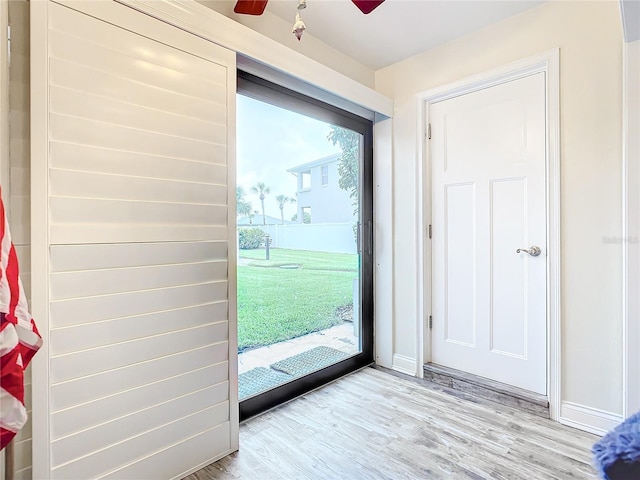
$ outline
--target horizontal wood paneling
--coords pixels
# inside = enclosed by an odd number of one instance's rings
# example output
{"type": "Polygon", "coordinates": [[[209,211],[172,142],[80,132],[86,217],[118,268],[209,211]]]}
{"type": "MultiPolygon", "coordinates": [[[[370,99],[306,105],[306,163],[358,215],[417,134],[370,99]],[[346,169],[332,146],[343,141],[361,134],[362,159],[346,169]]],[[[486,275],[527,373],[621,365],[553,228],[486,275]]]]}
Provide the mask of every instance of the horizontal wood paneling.
{"type": "MultiPolygon", "coordinates": [[[[30,151],[28,146],[30,139],[30,126],[29,73],[28,67],[29,55],[29,41],[25,36],[29,31],[28,5],[20,1],[11,6],[10,21],[12,29],[9,105],[9,124],[10,136],[9,140],[10,154],[10,186],[5,192],[10,194],[9,198],[5,198],[5,205],[8,209],[12,240],[16,246],[28,246],[31,242],[30,231],[30,151]]],[[[21,272],[30,273],[27,269],[21,267],[21,272]]],[[[23,262],[24,255],[18,259],[23,262]]]]}
{"type": "MultiPolygon", "coordinates": [[[[3,191],[12,237],[20,267],[20,277],[29,303],[31,298],[31,219],[30,212],[31,204],[30,171],[30,67],[30,13],[29,2],[22,0],[8,2],[9,23],[11,30],[9,82],[9,179],[3,179],[3,191]]],[[[28,418],[27,422],[13,440],[14,450],[14,471],[16,480],[30,480],[32,476],[32,413],[31,408],[32,402],[31,367],[25,371],[25,402],[28,418]]]]}
{"type": "Polygon", "coordinates": [[[14,244],[16,250],[16,254],[19,262],[20,272],[20,276],[28,303],[29,305],[31,301],[31,249],[30,245],[18,245],[14,244]]]}
{"type": "Polygon", "coordinates": [[[15,472],[14,480],[28,480],[32,479],[32,470],[31,466],[30,466],[23,469],[15,472]]]}
{"type": "Polygon", "coordinates": [[[19,471],[30,467],[32,463],[32,442],[31,438],[27,438],[29,439],[18,441],[14,440],[14,471],[19,471]]]}
{"type": "Polygon", "coordinates": [[[9,218],[14,244],[25,245],[30,243],[30,231],[29,200],[30,188],[28,177],[30,165],[29,148],[30,135],[29,60],[29,7],[27,2],[21,1],[15,1],[9,7],[9,23],[11,27],[11,34],[9,76],[9,136],[8,140],[9,152],[9,179],[5,179],[3,189],[5,204],[8,208],[9,218]]]}
{"type": "MultiPolygon", "coordinates": [[[[13,106],[12,110],[22,112],[27,112],[29,104],[30,95],[29,94],[30,91],[28,82],[24,82],[23,79],[12,79],[10,85],[11,90],[10,97],[10,101],[13,102],[13,106]]],[[[19,59],[18,62],[23,64],[28,63],[28,56],[24,58],[24,54],[20,54],[16,57],[19,59]]],[[[28,137],[16,137],[16,140],[29,141],[28,137]]],[[[11,75],[13,70],[9,71],[11,75]]]]}
{"type": "MultiPolygon", "coordinates": [[[[118,74],[125,78],[166,90],[180,92],[184,95],[200,98],[207,98],[223,105],[226,100],[225,89],[226,79],[221,82],[211,81],[207,78],[218,78],[226,76],[225,70],[216,65],[193,56],[189,56],[189,60],[199,65],[207,76],[194,75],[190,72],[182,71],[160,64],[148,58],[139,58],[130,48],[126,51],[118,51],[94,42],[80,41],[70,33],[55,30],[50,32],[50,56],[81,64],[101,71],[118,74]]],[[[127,37],[132,41],[141,45],[139,49],[155,43],[130,33],[127,37]]],[[[118,28],[109,26],[110,30],[106,35],[118,36],[118,28]]]]}
{"type": "MultiPolygon", "coordinates": [[[[14,107],[10,111],[11,133],[20,138],[27,139],[29,138],[30,120],[29,110],[24,106],[28,106],[28,102],[26,105],[22,105],[14,103],[14,107]]],[[[26,164],[28,167],[29,162],[23,159],[14,159],[19,163],[26,164]]],[[[21,86],[21,90],[25,87],[21,86]]]]}
{"type": "Polygon", "coordinates": [[[109,474],[103,478],[107,479],[116,480],[128,478],[140,480],[155,480],[160,477],[173,478],[181,478],[185,472],[172,458],[179,458],[184,459],[186,464],[196,465],[203,458],[209,458],[204,463],[217,459],[220,455],[211,456],[211,452],[218,452],[229,453],[231,447],[226,440],[230,435],[230,424],[227,422],[201,434],[185,440],[157,453],[109,474]]]}
{"type": "MultiPolygon", "coordinates": [[[[186,417],[194,411],[198,411],[210,408],[214,387],[209,387],[202,390],[186,395],[171,400],[117,419],[110,422],[93,427],[52,442],[52,460],[54,465],[61,465],[110,446],[125,439],[132,438],[143,432],[151,430],[162,424],[168,424],[178,418],[186,417]]],[[[222,421],[228,421],[228,405],[225,400],[220,406],[222,421]]]]}
{"type": "Polygon", "coordinates": [[[32,431],[31,412],[29,409],[27,412],[28,416],[27,421],[18,434],[15,436],[13,441],[16,443],[22,442],[31,439],[32,435],[32,431]]]}
{"type": "Polygon", "coordinates": [[[30,217],[30,213],[31,203],[29,195],[24,194],[12,193],[9,204],[11,219],[11,230],[12,240],[18,245],[29,245],[31,236],[30,217]]]}
{"type": "Polygon", "coordinates": [[[94,349],[84,350],[51,358],[52,378],[53,383],[61,382],[118,368],[135,363],[148,361],[190,349],[196,349],[204,346],[218,343],[226,348],[226,341],[222,342],[218,339],[225,338],[228,333],[228,328],[225,321],[221,323],[177,331],[122,343],[110,345],[94,349]]]}
{"type": "Polygon", "coordinates": [[[155,266],[96,270],[77,272],[70,272],[51,274],[51,300],[60,300],[110,294],[177,286],[188,284],[196,284],[220,281],[226,281],[227,275],[227,266],[226,261],[214,262],[155,266]]]}
{"type": "Polygon", "coordinates": [[[83,198],[140,201],[146,201],[188,204],[219,205],[227,206],[227,190],[226,185],[218,185],[190,182],[185,182],[110,174],[51,169],[50,174],[52,185],[51,195],[56,196],[77,197],[83,198]]]}
{"type": "Polygon", "coordinates": [[[50,91],[51,113],[87,119],[99,118],[103,122],[167,135],[171,135],[218,144],[224,144],[226,139],[226,125],[193,118],[182,112],[179,106],[175,106],[169,111],[165,111],[133,104],[116,99],[85,92],[74,84],[73,88],[56,86],[52,86],[50,91]]]}
{"type": "Polygon", "coordinates": [[[156,312],[215,302],[226,301],[227,282],[212,282],[203,284],[185,285],[174,287],[80,298],[51,302],[51,328],[57,328],[78,325],[148,313],[152,310],[156,312]]]}
{"type": "Polygon", "coordinates": [[[90,270],[135,267],[184,263],[213,262],[227,261],[227,242],[215,242],[173,243],[169,242],[149,243],[73,245],[55,245],[51,247],[51,257],[50,264],[52,272],[68,272],[84,270],[90,270]]]}
{"type": "Polygon", "coordinates": [[[115,465],[125,465],[129,463],[146,457],[150,453],[167,447],[192,436],[197,432],[214,428],[217,420],[213,414],[216,407],[210,407],[149,431],[142,433],[137,436],[112,445],[107,448],[94,452],[88,456],[78,458],[70,463],[62,464],[57,464],[52,456],[52,480],[72,478],[76,479],[91,478],[105,474],[115,465]]]}
{"type": "MultiPolygon", "coordinates": [[[[120,418],[149,408],[172,399],[211,387],[205,375],[213,372],[211,366],[200,372],[196,372],[128,391],[103,400],[81,405],[71,410],[53,413],[51,417],[52,432],[56,432],[53,439],[65,438],[60,434],[71,435],[99,425],[106,425],[120,418]]],[[[229,385],[226,381],[212,386],[209,399],[211,405],[218,405],[227,402],[229,385]]],[[[68,448],[73,455],[73,444],[68,448]]],[[[155,425],[162,425],[158,421],[155,425]]]]}
{"type": "Polygon", "coordinates": [[[30,141],[26,139],[16,138],[12,138],[10,141],[10,155],[13,157],[25,156],[30,157],[30,141]]]}
{"type": "Polygon", "coordinates": [[[227,171],[226,166],[207,163],[113,149],[105,149],[93,146],[59,142],[51,143],[50,161],[52,167],[71,170],[139,177],[189,182],[198,182],[221,185],[226,184],[227,171]],[[91,158],[91,162],[87,162],[86,158],[91,158]]]}
{"type": "Polygon", "coordinates": [[[97,119],[90,120],[52,113],[50,117],[50,133],[52,141],[75,143],[119,150],[165,156],[224,165],[226,157],[226,146],[183,137],[164,135],[156,132],[107,123],[97,119]]]}
{"type": "Polygon", "coordinates": [[[25,384],[24,386],[25,390],[25,407],[29,412],[32,408],[32,394],[31,371],[31,366],[29,366],[25,372],[25,380],[24,378],[25,384]]]}
{"type": "Polygon", "coordinates": [[[50,226],[50,240],[52,245],[99,243],[147,242],[156,241],[171,242],[226,241],[228,237],[228,231],[226,226],[194,225],[181,225],[177,228],[169,225],[136,225],[135,229],[131,224],[65,224],[50,226]]]}
{"type": "Polygon", "coordinates": [[[14,193],[19,193],[27,197],[30,190],[30,169],[28,164],[26,165],[17,162],[11,165],[11,169],[10,175],[11,191],[14,193]]]}
{"type": "Polygon", "coordinates": [[[90,349],[170,332],[180,329],[187,329],[217,322],[225,322],[228,315],[228,302],[218,302],[146,314],[142,315],[92,323],[52,330],[50,336],[50,347],[53,355],[61,355],[84,349],[90,349]]]}
{"type": "Polygon", "coordinates": [[[227,118],[233,108],[235,70],[220,61],[229,57],[216,46],[185,34],[114,2],[71,2],[68,7],[52,2],[48,3],[48,202],[48,327],[51,478],[96,478],[118,471],[135,471],[148,478],[166,477],[166,472],[152,467],[144,459],[155,457],[160,464],[173,463],[183,472],[231,448],[231,407],[229,325],[229,202],[233,200],[228,188],[229,136],[234,127],[227,118]],[[186,443],[198,453],[181,458],[173,456],[186,443]],[[209,444],[193,446],[192,438],[208,439],[209,444]],[[82,14],[73,8],[91,10],[91,15],[82,14]],[[139,34],[115,25],[128,25],[139,34]]]}
{"type": "MultiPolygon", "coordinates": [[[[106,398],[113,395],[178,376],[188,374],[210,366],[215,367],[208,372],[207,385],[211,385],[222,382],[226,378],[227,356],[223,344],[217,344],[177,353],[149,361],[126,366],[101,373],[97,375],[86,376],[52,385],[51,390],[52,406],[56,412],[106,398]]],[[[56,438],[64,434],[56,432],[56,438]]]]}
{"type": "MultiPolygon", "coordinates": [[[[74,45],[81,44],[89,48],[78,57],[79,63],[86,65],[95,62],[100,65],[99,59],[107,54],[96,49],[101,47],[107,50],[130,58],[138,63],[146,62],[169,69],[180,75],[178,79],[191,81],[195,78],[221,87],[216,93],[221,100],[227,99],[226,89],[227,77],[225,68],[217,70],[213,75],[211,70],[218,55],[210,55],[214,49],[209,44],[205,50],[206,58],[201,58],[196,55],[170,47],[166,48],[155,41],[106,22],[95,22],[90,16],[79,16],[70,9],[55,9],[50,12],[49,24],[51,31],[52,44],[68,46],[61,43],[54,35],[58,33],[69,38],[74,45]],[[70,29],[69,24],[73,24],[74,28],[70,29]]],[[[141,70],[125,68],[137,82],[144,78],[141,70]]],[[[189,87],[176,84],[176,88],[180,90],[189,87]]],[[[109,71],[115,70],[109,67],[109,71]]]]}
{"type": "Polygon", "coordinates": [[[199,98],[184,94],[181,90],[173,91],[129,78],[116,71],[107,71],[98,66],[96,68],[60,58],[52,58],[50,68],[51,82],[57,85],[81,85],[84,91],[98,95],[114,98],[134,104],[141,105],[159,110],[172,111],[178,104],[182,114],[198,119],[211,121],[217,124],[224,124],[226,120],[226,111],[220,107],[219,101],[212,99],[199,98]]]}
{"type": "Polygon", "coordinates": [[[84,223],[93,224],[131,224],[132,226],[142,224],[161,224],[178,228],[182,225],[209,225],[213,223],[226,226],[227,207],[223,206],[175,204],[176,203],[122,201],[117,200],[56,197],[52,197],[50,201],[52,224],[80,224],[84,223]]]}
{"type": "MultiPolygon", "coordinates": [[[[51,363],[58,371],[52,376],[55,382],[64,382],[64,386],[69,387],[68,381],[76,379],[82,379],[90,376],[92,380],[96,375],[124,367],[130,364],[144,363],[157,360],[183,352],[196,351],[206,346],[215,346],[215,357],[210,357],[210,361],[222,361],[227,356],[221,356],[227,347],[226,342],[218,340],[228,334],[228,327],[226,322],[220,322],[212,325],[207,325],[171,331],[158,335],[145,337],[119,343],[109,343],[99,347],[86,349],[52,357],[51,363]],[[73,364],[77,362],[84,362],[84,364],[73,364]]],[[[188,365],[187,371],[201,366],[192,359],[193,363],[188,365]]],[[[175,317],[176,328],[179,328],[179,317],[175,317]]],[[[94,395],[96,390],[86,393],[94,395]]],[[[73,398],[69,398],[68,402],[73,402],[73,398]]],[[[55,406],[59,405],[54,401],[55,406]]]]}
{"type": "MultiPolygon", "coordinates": [[[[18,90],[22,95],[25,91],[28,99],[30,75],[30,66],[29,43],[30,29],[28,25],[29,21],[29,9],[18,5],[18,8],[25,10],[26,16],[20,15],[22,18],[16,19],[15,10],[10,21],[16,28],[12,28],[11,37],[12,44],[11,47],[10,82],[14,82],[22,88],[18,90]]],[[[19,110],[24,111],[24,106],[29,104],[24,101],[24,96],[15,96],[22,101],[13,105],[20,106],[19,110]]],[[[14,94],[13,87],[10,96],[14,94]]],[[[20,2],[25,0],[14,0],[20,2]]]]}

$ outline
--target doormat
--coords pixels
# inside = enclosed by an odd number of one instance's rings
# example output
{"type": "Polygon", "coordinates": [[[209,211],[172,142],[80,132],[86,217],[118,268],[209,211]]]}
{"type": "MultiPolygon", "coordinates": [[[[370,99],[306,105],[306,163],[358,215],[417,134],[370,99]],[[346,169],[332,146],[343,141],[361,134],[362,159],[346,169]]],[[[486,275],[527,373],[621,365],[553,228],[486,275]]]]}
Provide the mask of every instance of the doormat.
{"type": "Polygon", "coordinates": [[[330,347],[320,346],[272,364],[269,368],[263,367],[257,367],[239,375],[239,399],[243,400],[281,385],[296,378],[301,377],[336,363],[348,357],[349,354],[330,347]]]}
{"type": "Polygon", "coordinates": [[[292,376],[269,368],[261,367],[257,367],[239,375],[238,379],[239,383],[239,399],[242,400],[249,397],[268,390],[292,380],[292,376]]]}
{"type": "Polygon", "coordinates": [[[308,374],[338,362],[348,357],[349,354],[330,347],[323,346],[319,346],[314,348],[272,364],[270,368],[285,373],[297,378],[308,374]]]}

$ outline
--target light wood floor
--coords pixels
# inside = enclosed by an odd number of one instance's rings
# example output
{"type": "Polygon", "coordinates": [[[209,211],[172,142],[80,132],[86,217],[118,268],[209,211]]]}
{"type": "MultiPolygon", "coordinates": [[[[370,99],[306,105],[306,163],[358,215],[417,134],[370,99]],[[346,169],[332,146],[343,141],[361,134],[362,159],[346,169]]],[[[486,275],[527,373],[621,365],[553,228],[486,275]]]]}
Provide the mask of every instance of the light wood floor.
{"type": "Polygon", "coordinates": [[[229,479],[265,480],[272,479],[483,479],[536,480],[597,478],[591,466],[590,448],[598,437],[511,408],[485,402],[481,404],[446,393],[443,387],[430,387],[371,368],[367,368],[242,424],[240,431],[240,451],[189,476],[188,480],[229,479]]]}

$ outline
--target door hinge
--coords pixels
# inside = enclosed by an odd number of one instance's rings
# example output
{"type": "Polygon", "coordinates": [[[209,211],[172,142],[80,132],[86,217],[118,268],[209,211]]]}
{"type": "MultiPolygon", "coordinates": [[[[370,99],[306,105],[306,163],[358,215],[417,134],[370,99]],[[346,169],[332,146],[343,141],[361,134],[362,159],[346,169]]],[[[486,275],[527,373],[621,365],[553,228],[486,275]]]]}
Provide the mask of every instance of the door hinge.
{"type": "Polygon", "coordinates": [[[430,240],[432,237],[432,226],[431,223],[428,227],[428,236],[430,240]]]}
{"type": "Polygon", "coordinates": [[[430,314],[428,321],[428,328],[431,330],[433,326],[433,320],[431,315],[430,314]]]}
{"type": "Polygon", "coordinates": [[[432,136],[431,131],[431,125],[429,122],[428,126],[428,130],[427,135],[428,139],[431,139],[432,136]]]}

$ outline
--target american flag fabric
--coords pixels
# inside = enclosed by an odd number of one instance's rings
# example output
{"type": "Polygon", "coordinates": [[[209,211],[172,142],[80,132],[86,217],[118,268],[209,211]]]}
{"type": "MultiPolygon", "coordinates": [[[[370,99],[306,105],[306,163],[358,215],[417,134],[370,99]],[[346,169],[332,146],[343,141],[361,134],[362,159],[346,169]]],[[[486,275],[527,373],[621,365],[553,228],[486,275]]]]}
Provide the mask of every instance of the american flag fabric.
{"type": "Polygon", "coordinates": [[[8,223],[0,193],[0,368],[0,451],[4,448],[22,428],[28,419],[24,401],[24,371],[43,342],[29,312],[23,287],[20,279],[18,262],[14,246],[11,240],[8,223]]]}

